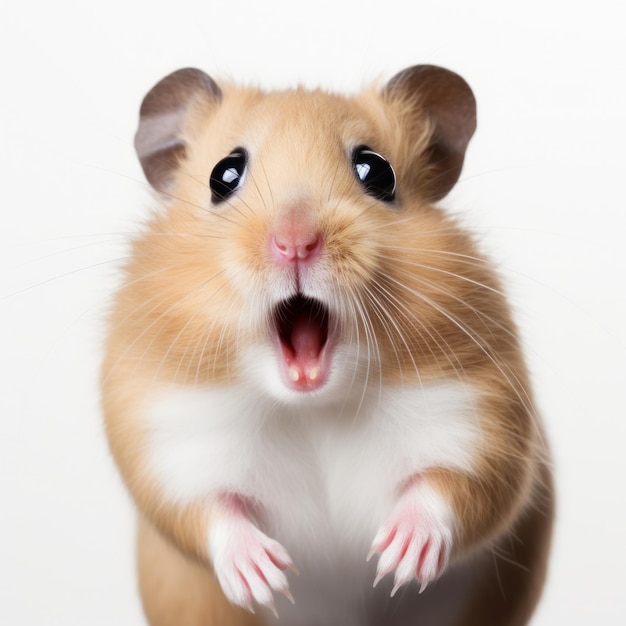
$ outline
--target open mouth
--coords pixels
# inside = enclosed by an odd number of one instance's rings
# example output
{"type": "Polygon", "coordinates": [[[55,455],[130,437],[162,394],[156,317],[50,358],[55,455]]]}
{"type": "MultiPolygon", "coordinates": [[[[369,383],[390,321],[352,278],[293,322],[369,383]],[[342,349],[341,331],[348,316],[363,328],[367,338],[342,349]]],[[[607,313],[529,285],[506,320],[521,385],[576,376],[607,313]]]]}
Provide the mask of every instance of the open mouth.
{"type": "Polygon", "coordinates": [[[275,309],[274,320],[280,367],[285,384],[292,389],[300,391],[311,391],[319,388],[326,382],[330,366],[331,340],[330,315],[327,307],[321,301],[298,294],[280,303],[275,309]]]}

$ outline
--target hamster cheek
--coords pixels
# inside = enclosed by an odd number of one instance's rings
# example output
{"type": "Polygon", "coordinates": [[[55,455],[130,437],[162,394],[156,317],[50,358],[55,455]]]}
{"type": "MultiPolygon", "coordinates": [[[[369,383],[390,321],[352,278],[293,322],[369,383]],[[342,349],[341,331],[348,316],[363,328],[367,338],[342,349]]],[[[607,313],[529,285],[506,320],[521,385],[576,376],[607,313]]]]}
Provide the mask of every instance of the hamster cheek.
{"type": "Polygon", "coordinates": [[[374,586],[386,575],[395,571],[394,586],[391,595],[395,594],[398,589],[417,578],[421,586],[420,592],[443,573],[448,561],[453,540],[454,517],[451,509],[443,499],[422,480],[417,479],[404,490],[391,515],[377,533],[368,556],[368,560],[375,554],[380,554],[374,586]]]}

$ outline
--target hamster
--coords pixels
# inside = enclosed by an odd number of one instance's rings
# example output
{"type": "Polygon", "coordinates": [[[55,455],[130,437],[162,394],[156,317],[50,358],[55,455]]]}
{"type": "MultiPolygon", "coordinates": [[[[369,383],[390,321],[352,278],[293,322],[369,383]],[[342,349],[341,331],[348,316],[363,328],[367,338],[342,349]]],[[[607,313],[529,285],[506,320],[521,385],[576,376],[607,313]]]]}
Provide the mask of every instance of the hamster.
{"type": "Polygon", "coordinates": [[[497,273],[465,228],[438,206],[460,177],[466,150],[476,126],[476,103],[471,89],[459,75],[437,66],[417,65],[402,71],[385,84],[351,97],[302,88],[272,92],[218,83],[198,69],[178,70],[155,85],[142,102],[135,146],[144,172],[154,191],[154,212],[133,242],[123,284],[112,302],[102,377],[103,408],[109,445],[138,510],[138,579],[145,615],[152,626],[270,625],[279,622],[292,626],[516,626],[527,623],[539,598],[546,573],[553,515],[553,491],[549,456],[516,329],[497,273]]]}

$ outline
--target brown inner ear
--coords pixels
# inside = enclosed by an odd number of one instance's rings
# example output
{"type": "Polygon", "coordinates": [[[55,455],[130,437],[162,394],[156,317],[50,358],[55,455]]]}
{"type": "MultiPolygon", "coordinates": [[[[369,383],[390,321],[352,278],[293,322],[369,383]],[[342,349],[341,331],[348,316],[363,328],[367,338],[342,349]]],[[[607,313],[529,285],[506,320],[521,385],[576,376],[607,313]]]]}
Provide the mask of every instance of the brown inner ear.
{"type": "Polygon", "coordinates": [[[139,125],[135,137],[135,148],[147,179],[154,188],[163,192],[171,182],[176,168],[185,155],[185,145],[182,133],[186,115],[192,105],[199,97],[214,103],[221,101],[222,92],[214,80],[200,70],[188,68],[177,71],[165,77],[154,86],[145,97],[141,105],[139,125]]]}
{"type": "Polygon", "coordinates": [[[410,104],[410,109],[416,117],[422,117],[425,111],[434,124],[431,140],[427,149],[428,161],[430,165],[428,179],[420,182],[420,188],[425,189],[429,200],[439,200],[450,191],[459,178],[462,168],[467,146],[476,128],[476,104],[473,92],[465,80],[455,73],[440,67],[429,65],[415,65],[395,75],[388,83],[383,93],[393,98],[399,98],[410,104]]]}

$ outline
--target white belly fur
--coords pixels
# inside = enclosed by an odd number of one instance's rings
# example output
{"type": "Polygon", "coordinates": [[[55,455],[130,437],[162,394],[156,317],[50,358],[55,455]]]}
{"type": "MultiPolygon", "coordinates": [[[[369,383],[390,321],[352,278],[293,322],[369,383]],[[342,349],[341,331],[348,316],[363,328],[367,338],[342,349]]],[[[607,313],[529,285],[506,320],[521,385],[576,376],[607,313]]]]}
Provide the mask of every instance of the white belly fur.
{"type": "Polygon", "coordinates": [[[387,386],[354,405],[288,406],[264,398],[244,385],[226,388],[168,388],[152,399],[145,414],[150,431],[147,468],[159,480],[164,498],[181,504],[224,491],[247,495],[263,505],[266,517],[259,521],[263,530],[286,547],[302,575],[291,582],[297,607],[279,600],[278,607],[283,623],[308,624],[306,616],[316,615],[315,624],[363,624],[358,608],[365,589],[371,589],[374,563],[364,566],[366,556],[375,533],[391,512],[399,485],[410,476],[436,465],[471,472],[475,452],[480,442],[480,428],[475,408],[477,397],[473,389],[453,379],[426,386],[387,386]]]}

